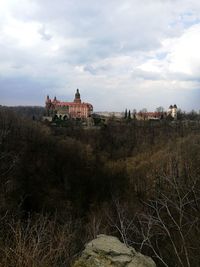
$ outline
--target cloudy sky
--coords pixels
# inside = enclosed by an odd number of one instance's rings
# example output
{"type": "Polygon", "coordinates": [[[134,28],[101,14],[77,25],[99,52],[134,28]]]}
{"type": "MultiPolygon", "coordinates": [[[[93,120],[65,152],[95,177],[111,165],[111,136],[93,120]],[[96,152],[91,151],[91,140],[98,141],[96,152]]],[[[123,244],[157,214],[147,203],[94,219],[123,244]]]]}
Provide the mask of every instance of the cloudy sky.
{"type": "Polygon", "coordinates": [[[159,106],[166,108],[171,104],[177,104],[182,110],[200,109],[200,0],[194,0],[43,0],[0,0],[0,105],[44,105],[45,94],[64,100],[73,101],[75,89],[80,88],[82,100],[92,103],[96,111],[121,111],[126,108],[139,110],[145,108],[152,110],[159,106]]]}

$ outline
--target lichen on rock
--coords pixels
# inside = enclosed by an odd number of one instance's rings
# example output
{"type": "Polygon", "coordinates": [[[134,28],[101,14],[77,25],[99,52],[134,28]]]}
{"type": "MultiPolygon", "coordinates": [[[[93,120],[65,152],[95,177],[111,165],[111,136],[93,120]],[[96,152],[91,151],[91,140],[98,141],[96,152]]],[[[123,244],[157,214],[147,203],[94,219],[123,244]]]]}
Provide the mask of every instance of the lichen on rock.
{"type": "Polygon", "coordinates": [[[98,235],[97,238],[89,242],[86,246],[80,258],[74,263],[73,267],[156,267],[155,262],[149,257],[145,256],[140,253],[136,252],[134,248],[128,247],[124,244],[120,242],[118,238],[112,236],[102,235],[98,235]]]}

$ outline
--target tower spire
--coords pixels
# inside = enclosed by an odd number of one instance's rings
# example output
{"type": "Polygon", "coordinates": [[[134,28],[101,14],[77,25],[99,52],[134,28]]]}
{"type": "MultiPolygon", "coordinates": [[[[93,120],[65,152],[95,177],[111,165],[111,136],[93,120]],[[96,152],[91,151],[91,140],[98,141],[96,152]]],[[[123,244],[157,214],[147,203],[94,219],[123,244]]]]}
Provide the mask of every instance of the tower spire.
{"type": "Polygon", "coordinates": [[[79,94],[79,90],[78,88],[75,94],[75,97],[74,102],[77,103],[81,103],[80,92],[79,94]]]}

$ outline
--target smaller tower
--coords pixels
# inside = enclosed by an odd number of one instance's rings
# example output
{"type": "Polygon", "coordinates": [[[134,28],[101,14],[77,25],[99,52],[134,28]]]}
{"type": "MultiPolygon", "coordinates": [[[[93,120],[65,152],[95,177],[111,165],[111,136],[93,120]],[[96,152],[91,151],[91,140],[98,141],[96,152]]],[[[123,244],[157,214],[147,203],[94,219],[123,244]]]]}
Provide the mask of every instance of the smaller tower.
{"type": "Polygon", "coordinates": [[[172,108],[172,114],[171,114],[174,119],[177,119],[177,106],[175,103],[174,106],[172,108]]]}
{"type": "Polygon", "coordinates": [[[46,98],[46,103],[49,102],[50,99],[48,94],[46,98]]]}
{"type": "Polygon", "coordinates": [[[50,100],[49,95],[47,95],[45,103],[46,111],[47,115],[49,116],[51,105],[51,98],[50,100]]]}
{"type": "Polygon", "coordinates": [[[172,115],[171,116],[175,121],[177,118],[177,106],[175,103],[174,105],[170,105],[167,113],[168,115],[172,115]]]}
{"type": "Polygon", "coordinates": [[[81,103],[80,92],[79,94],[79,89],[77,89],[75,96],[74,102],[77,103],[81,103]]]}
{"type": "Polygon", "coordinates": [[[45,103],[46,105],[46,107],[50,105],[51,103],[51,98],[50,100],[49,95],[47,95],[45,103]]]}

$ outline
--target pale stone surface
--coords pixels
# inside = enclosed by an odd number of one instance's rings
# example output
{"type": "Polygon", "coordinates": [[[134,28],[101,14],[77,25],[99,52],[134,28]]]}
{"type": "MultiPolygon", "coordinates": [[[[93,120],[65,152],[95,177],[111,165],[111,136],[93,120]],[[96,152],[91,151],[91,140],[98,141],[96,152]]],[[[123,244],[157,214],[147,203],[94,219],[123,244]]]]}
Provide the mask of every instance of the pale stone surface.
{"type": "Polygon", "coordinates": [[[85,248],[83,252],[81,257],[76,261],[73,267],[156,267],[154,261],[149,257],[145,256],[140,253],[137,253],[134,248],[128,247],[124,244],[120,242],[118,238],[112,236],[100,235],[97,238],[88,243],[85,248]]]}

